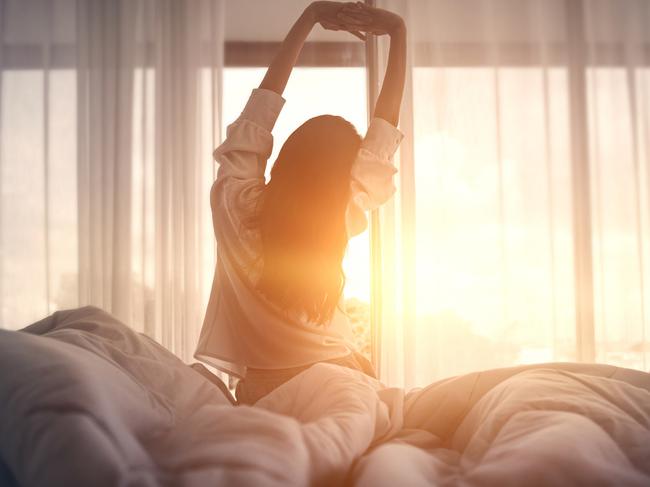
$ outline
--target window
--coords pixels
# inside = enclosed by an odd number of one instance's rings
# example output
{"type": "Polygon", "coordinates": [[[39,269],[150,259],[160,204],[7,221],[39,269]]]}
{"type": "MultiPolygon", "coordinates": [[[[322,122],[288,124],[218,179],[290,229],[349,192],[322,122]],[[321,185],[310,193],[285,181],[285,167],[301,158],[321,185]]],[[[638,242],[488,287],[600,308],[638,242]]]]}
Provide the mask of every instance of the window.
{"type": "MultiPolygon", "coordinates": [[[[267,180],[272,163],[275,159],[284,141],[298,125],[311,117],[327,113],[342,116],[353,124],[362,136],[367,128],[366,73],[365,67],[296,67],[292,74],[284,94],[286,103],[274,129],[274,146],[267,170],[267,180]]],[[[369,357],[370,329],[369,319],[370,281],[369,233],[367,230],[362,234],[350,240],[344,263],[344,271],[346,275],[346,284],[344,290],[344,305],[353,323],[355,337],[361,350],[369,357]]],[[[266,68],[246,67],[225,67],[223,78],[222,131],[224,135],[226,126],[237,118],[253,88],[257,87],[264,75],[266,68]]]]}
{"type": "Polygon", "coordinates": [[[4,288],[2,295],[2,308],[3,326],[10,329],[20,328],[40,318],[54,310],[77,306],[77,235],[76,126],[76,75],[72,69],[52,69],[45,75],[41,69],[6,69],[2,74],[0,125],[2,132],[0,151],[2,192],[1,217],[2,239],[1,277],[4,288]]]}
{"type": "Polygon", "coordinates": [[[417,384],[473,370],[516,364],[575,360],[575,326],[571,206],[570,151],[568,136],[568,101],[566,68],[548,69],[545,80],[542,68],[528,67],[499,68],[497,85],[493,67],[415,67],[414,71],[414,97],[420,102],[414,106],[415,211],[415,263],[417,384]]]}

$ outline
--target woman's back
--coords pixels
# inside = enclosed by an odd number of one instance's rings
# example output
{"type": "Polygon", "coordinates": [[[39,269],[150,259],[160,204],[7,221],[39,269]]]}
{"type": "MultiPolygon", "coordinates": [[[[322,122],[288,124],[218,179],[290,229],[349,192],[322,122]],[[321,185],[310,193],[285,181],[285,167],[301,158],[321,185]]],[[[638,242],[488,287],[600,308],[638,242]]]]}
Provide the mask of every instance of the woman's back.
{"type": "MultiPolygon", "coordinates": [[[[195,356],[235,376],[275,387],[282,380],[315,363],[327,361],[373,374],[371,365],[355,353],[349,321],[338,306],[343,286],[341,263],[349,237],[363,230],[367,224],[365,214],[389,199],[396,190],[391,179],[396,171],[391,159],[403,136],[396,128],[404,81],[405,33],[402,20],[390,12],[361,5],[332,2],[316,2],[308,7],[289,32],[258,89],[254,90],[240,117],[228,127],[226,140],[213,154],[220,167],[210,195],[218,256],[213,285],[201,335],[195,356]],[[338,117],[322,116],[306,122],[287,140],[273,169],[270,184],[265,184],[265,168],[273,146],[272,129],[284,103],[281,95],[306,37],[315,23],[337,30],[348,30],[363,38],[358,30],[391,36],[391,47],[386,75],[373,118],[363,141],[349,124],[338,117]]],[[[258,396],[263,387],[257,387],[257,393],[248,395],[248,400],[258,396]]]]}

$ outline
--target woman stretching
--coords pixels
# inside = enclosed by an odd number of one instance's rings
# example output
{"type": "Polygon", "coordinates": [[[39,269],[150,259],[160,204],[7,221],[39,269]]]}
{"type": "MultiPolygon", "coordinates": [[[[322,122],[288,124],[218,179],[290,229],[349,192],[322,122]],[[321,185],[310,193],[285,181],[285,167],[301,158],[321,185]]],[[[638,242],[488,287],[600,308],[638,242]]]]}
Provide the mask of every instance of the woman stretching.
{"type": "Polygon", "coordinates": [[[226,141],[213,152],[220,169],[210,195],[214,229],[218,247],[217,268],[196,357],[240,378],[236,393],[239,403],[251,404],[311,365],[321,361],[357,369],[374,377],[372,366],[353,347],[349,320],[339,308],[344,282],[342,262],[349,238],[365,230],[367,212],[388,200],[394,194],[392,157],[403,136],[397,129],[405,72],[405,28],[403,20],[393,13],[359,3],[313,2],[302,14],[288,33],[259,87],[253,91],[240,117],[228,127],[226,141]],[[272,129],[284,102],[281,96],[306,37],[317,22],[329,30],[346,30],[363,39],[366,34],[389,35],[391,42],[387,70],[367,134],[362,140],[352,125],[341,117],[324,115],[310,119],[295,130],[285,142],[272,169],[269,183],[265,184],[265,167],[272,150],[272,129]]]}

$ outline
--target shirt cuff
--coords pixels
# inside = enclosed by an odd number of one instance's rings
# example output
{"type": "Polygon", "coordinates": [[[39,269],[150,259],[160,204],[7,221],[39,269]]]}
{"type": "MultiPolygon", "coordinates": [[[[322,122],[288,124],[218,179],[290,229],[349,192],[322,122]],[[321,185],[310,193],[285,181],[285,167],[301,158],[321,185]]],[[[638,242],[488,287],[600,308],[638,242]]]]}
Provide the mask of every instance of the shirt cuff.
{"type": "Polygon", "coordinates": [[[383,119],[375,117],[371,121],[369,127],[360,147],[365,149],[376,155],[381,159],[388,160],[393,156],[404,136],[396,127],[383,119]]]}
{"type": "Polygon", "coordinates": [[[262,89],[257,88],[253,90],[248,101],[238,120],[248,120],[253,122],[265,129],[271,132],[285,102],[284,98],[272,90],[262,89]]]}

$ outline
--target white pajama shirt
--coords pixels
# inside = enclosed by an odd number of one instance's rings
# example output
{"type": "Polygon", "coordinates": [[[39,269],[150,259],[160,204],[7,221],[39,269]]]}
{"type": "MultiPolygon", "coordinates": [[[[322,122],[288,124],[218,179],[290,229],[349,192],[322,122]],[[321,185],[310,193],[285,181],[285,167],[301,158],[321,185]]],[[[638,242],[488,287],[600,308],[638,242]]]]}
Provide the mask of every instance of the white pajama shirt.
{"type": "MultiPolygon", "coordinates": [[[[273,146],[272,130],[285,100],[272,90],[255,89],[238,119],[228,127],[226,140],[213,153],[219,165],[218,174],[210,195],[218,258],[210,297],[195,357],[235,376],[245,377],[247,367],[258,369],[280,369],[296,367],[346,356],[353,350],[350,322],[343,312],[337,308],[329,324],[318,326],[298,316],[289,316],[257,291],[256,286],[262,267],[260,256],[261,237],[255,216],[257,203],[265,188],[265,168],[273,146]]],[[[374,209],[389,199],[395,191],[393,176],[396,171],[391,159],[402,138],[402,133],[385,120],[373,118],[351,170],[351,189],[346,222],[349,236],[359,233],[367,226],[365,212],[374,209]]]]}

